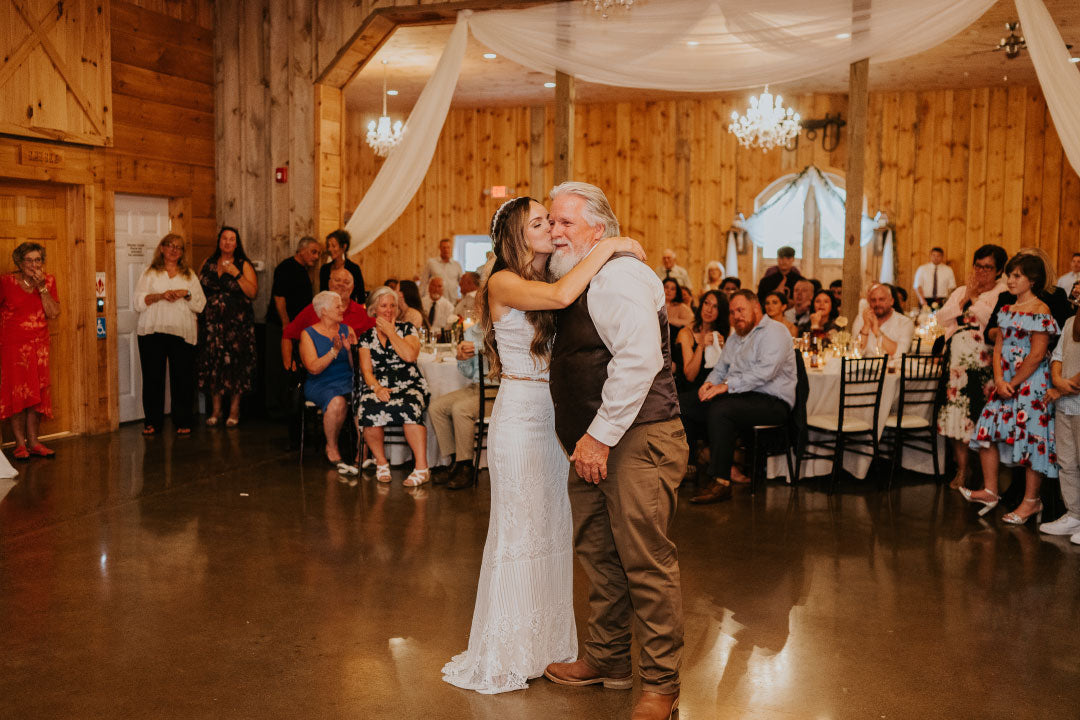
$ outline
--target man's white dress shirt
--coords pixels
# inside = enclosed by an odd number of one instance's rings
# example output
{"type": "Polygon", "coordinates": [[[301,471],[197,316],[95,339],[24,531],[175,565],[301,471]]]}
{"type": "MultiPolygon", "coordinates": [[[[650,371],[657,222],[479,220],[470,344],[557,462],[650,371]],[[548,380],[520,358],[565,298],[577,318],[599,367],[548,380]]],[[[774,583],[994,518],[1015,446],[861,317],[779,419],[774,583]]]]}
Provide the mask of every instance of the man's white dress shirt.
{"type": "MultiPolygon", "coordinates": [[[[879,320],[879,326],[882,334],[897,343],[897,349],[891,356],[897,358],[909,351],[914,333],[914,322],[907,316],[893,310],[888,319],[883,322],[879,320]]],[[[876,355],[885,354],[884,349],[880,347],[877,339],[873,334],[869,334],[864,352],[867,355],[876,355]]],[[[864,323],[862,314],[860,312],[853,325],[853,333],[857,339],[863,328],[864,323]]]]}
{"type": "Polygon", "coordinates": [[[917,269],[914,278],[913,288],[919,292],[923,298],[947,298],[956,287],[955,275],[949,266],[943,262],[939,264],[927,263],[917,269]],[[936,293],[935,290],[935,276],[936,278],[936,293]]]}
{"type": "Polygon", "coordinates": [[[444,296],[451,300],[451,305],[459,299],[459,282],[463,271],[461,265],[455,260],[451,258],[449,261],[443,262],[440,257],[428,258],[423,268],[421,275],[420,290],[423,296],[427,295],[429,282],[432,277],[441,277],[444,282],[444,296]]]}

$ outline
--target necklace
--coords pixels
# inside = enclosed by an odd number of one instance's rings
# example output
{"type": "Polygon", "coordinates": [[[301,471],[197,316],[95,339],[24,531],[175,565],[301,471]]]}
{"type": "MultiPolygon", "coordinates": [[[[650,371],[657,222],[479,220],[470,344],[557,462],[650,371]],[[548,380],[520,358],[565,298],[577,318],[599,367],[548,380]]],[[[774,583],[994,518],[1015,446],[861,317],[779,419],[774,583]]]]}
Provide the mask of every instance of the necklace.
{"type": "Polygon", "coordinates": [[[33,289],[34,284],[26,279],[25,276],[18,278],[19,283],[24,289],[28,291],[33,289]]]}

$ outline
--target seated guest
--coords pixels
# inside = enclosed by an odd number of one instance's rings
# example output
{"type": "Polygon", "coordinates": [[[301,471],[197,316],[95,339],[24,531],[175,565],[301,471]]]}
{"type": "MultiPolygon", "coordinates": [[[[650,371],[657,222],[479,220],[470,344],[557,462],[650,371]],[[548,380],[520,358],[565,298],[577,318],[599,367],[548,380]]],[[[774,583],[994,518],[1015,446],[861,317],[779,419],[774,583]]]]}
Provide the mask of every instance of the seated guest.
{"type": "Polygon", "coordinates": [[[829,290],[834,296],[836,306],[840,307],[842,300],[842,279],[833,280],[829,285],[829,290]]]}
{"type": "Polygon", "coordinates": [[[434,332],[439,332],[448,326],[450,317],[453,313],[454,305],[444,294],[444,279],[435,275],[428,281],[427,294],[422,300],[424,315],[430,330],[434,332]]]}
{"type": "Polygon", "coordinates": [[[329,290],[330,271],[343,268],[349,271],[353,279],[353,294],[351,299],[359,303],[363,303],[366,296],[364,281],[360,267],[347,257],[351,241],[351,236],[345,229],[336,229],[326,236],[326,249],[330,260],[320,268],[319,275],[320,281],[319,286],[321,291],[329,290]]]}
{"type": "Polygon", "coordinates": [[[308,374],[304,384],[304,397],[322,409],[327,459],[332,463],[343,463],[338,447],[338,437],[348,411],[348,397],[352,391],[353,377],[350,349],[357,341],[356,333],[343,321],[342,299],[336,292],[324,291],[317,294],[311,302],[319,321],[304,330],[300,342],[300,358],[308,374]]]}
{"type": "Polygon", "coordinates": [[[728,276],[721,282],[720,289],[730,299],[731,295],[741,289],[741,280],[737,277],[728,276]]]}
{"type": "Polygon", "coordinates": [[[704,293],[710,290],[720,290],[725,272],[724,266],[718,260],[713,260],[706,265],[702,292],[704,293]]]}
{"type": "Polygon", "coordinates": [[[384,283],[385,286],[390,288],[393,290],[397,291],[399,282],[396,278],[387,278],[384,283]]]}
{"type": "MultiPolygon", "coordinates": [[[[352,300],[353,290],[353,274],[345,267],[332,269],[329,279],[329,291],[338,294],[346,308],[343,314],[343,322],[351,328],[358,336],[373,327],[376,322],[368,314],[364,306],[352,300]]],[[[317,323],[319,319],[313,302],[307,306],[283,329],[281,345],[281,354],[284,367],[288,370],[296,370],[293,356],[293,343],[301,339],[302,334],[305,329],[317,323]]]]}
{"type": "MultiPolygon", "coordinates": [[[[703,294],[692,325],[684,327],[678,332],[677,341],[681,362],[676,363],[674,375],[680,406],[684,409],[699,404],[698,390],[719,358],[714,356],[714,341],[722,348],[730,330],[728,297],[718,290],[710,290],[703,294]]],[[[700,429],[692,424],[686,428],[691,459],[696,457],[698,440],[704,441],[706,437],[692,434],[700,429]]],[[[688,469],[687,476],[692,478],[697,472],[688,469]]]]}
{"type": "Polygon", "coordinates": [[[696,302],[692,292],[689,288],[684,286],[680,288],[680,294],[683,304],[690,308],[693,311],[696,307],[696,302]]]}
{"type": "Polygon", "coordinates": [[[476,309],[476,297],[479,286],[479,273],[472,271],[468,271],[463,274],[459,283],[459,287],[461,298],[455,306],[453,313],[460,318],[465,318],[471,315],[478,317],[476,309]]]}
{"type": "Polygon", "coordinates": [[[430,330],[424,314],[424,309],[418,286],[414,281],[408,280],[399,281],[397,289],[398,303],[398,311],[397,320],[410,323],[418,330],[422,329],[430,330]]]}
{"type": "Polygon", "coordinates": [[[657,275],[661,280],[673,279],[682,287],[692,287],[687,270],[683,267],[676,264],[676,252],[669,248],[664,250],[662,257],[662,264],[654,269],[657,275]]]}
{"type": "MultiPolygon", "coordinates": [[[[680,329],[692,323],[694,319],[693,310],[683,301],[680,284],[674,279],[670,278],[663,281],[669,326],[680,329]]],[[[677,336],[678,330],[672,329],[673,336],[677,336]]]]}
{"type": "Polygon", "coordinates": [[[484,332],[479,322],[464,330],[464,340],[455,348],[459,372],[471,381],[467,387],[440,396],[432,400],[428,412],[438,441],[441,454],[451,456],[451,465],[432,468],[432,480],[434,484],[446,484],[449,489],[463,489],[471,486],[475,472],[473,462],[475,424],[479,412],[478,387],[480,369],[478,357],[482,354],[484,332]]]}
{"type": "Polygon", "coordinates": [[[868,305],[854,321],[852,332],[866,355],[885,355],[897,358],[909,350],[914,332],[914,324],[912,320],[894,309],[894,297],[888,286],[877,283],[870,287],[866,297],[868,305]]]}
{"type": "Polygon", "coordinates": [[[1063,289],[1067,294],[1071,293],[1074,285],[1080,281],[1080,252],[1074,252],[1071,257],[1069,271],[1063,274],[1057,281],[1057,286],[1063,289]]]}
{"type": "Polygon", "coordinates": [[[829,332],[837,328],[835,322],[839,315],[839,307],[831,292],[822,289],[813,297],[813,311],[805,322],[798,326],[798,334],[809,333],[812,337],[821,338],[827,337],[829,332]]]}
{"type": "Polygon", "coordinates": [[[782,246],[777,251],[777,264],[767,269],[758,286],[758,293],[759,299],[763,299],[769,292],[782,292],[790,297],[794,289],[795,283],[802,277],[798,269],[794,266],[795,258],[795,249],[789,246],[782,246]]]}
{"type": "Polygon", "coordinates": [[[813,283],[806,279],[799,279],[795,284],[789,305],[785,313],[786,318],[797,327],[807,322],[812,311],[812,305],[815,292],[813,283]]]}
{"type": "Polygon", "coordinates": [[[785,315],[787,308],[787,298],[783,293],[773,292],[766,295],[764,306],[764,311],[767,317],[784,325],[793,337],[798,335],[798,329],[785,315]]]}
{"type": "Polygon", "coordinates": [[[363,428],[363,436],[376,461],[376,481],[384,483],[391,482],[390,467],[384,448],[384,427],[401,425],[407,442],[413,453],[416,466],[403,483],[408,487],[420,486],[429,480],[426,452],[427,436],[423,416],[429,400],[428,387],[416,364],[421,346],[416,328],[412,323],[397,321],[398,303],[393,290],[381,286],[370,293],[367,303],[368,314],[374,317],[376,324],[359,338],[359,358],[363,385],[354,388],[355,415],[359,426],[363,428]]]}
{"type": "Polygon", "coordinates": [[[710,456],[708,476],[713,482],[695,495],[690,501],[699,504],[711,503],[729,499],[735,443],[740,435],[745,436],[757,425],[785,423],[794,404],[797,375],[796,364],[790,333],[783,325],[763,315],[757,296],[750,290],[741,290],[730,298],[730,323],[735,332],[729,337],[720,359],[699,390],[700,407],[682,410],[684,422],[696,427],[697,433],[704,424],[709,438],[710,456]]]}

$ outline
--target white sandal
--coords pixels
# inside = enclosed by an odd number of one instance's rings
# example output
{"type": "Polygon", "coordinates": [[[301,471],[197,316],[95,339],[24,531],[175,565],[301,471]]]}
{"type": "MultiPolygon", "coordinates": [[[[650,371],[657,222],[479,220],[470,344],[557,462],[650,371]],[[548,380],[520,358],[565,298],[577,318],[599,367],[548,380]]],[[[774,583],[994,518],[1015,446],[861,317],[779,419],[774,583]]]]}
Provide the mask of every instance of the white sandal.
{"type": "Polygon", "coordinates": [[[391,473],[389,464],[381,465],[376,464],[375,478],[378,482],[385,483],[391,483],[391,473]]]}
{"type": "Polygon", "coordinates": [[[351,475],[355,476],[359,474],[359,470],[356,466],[343,462],[338,462],[336,468],[338,473],[342,475],[351,475]]]}
{"type": "Polygon", "coordinates": [[[426,468],[424,469],[414,469],[404,481],[403,485],[407,487],[416,487],[424,484],[428,482],[430,478],[430,470],[426,468]]]}

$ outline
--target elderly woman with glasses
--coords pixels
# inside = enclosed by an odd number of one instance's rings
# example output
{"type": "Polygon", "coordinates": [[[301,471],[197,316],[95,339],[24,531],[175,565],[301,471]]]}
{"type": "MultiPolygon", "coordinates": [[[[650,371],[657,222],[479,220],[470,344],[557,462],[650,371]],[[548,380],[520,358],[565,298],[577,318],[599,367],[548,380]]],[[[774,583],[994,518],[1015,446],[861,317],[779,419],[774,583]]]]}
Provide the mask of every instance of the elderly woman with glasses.
{"type": "Polygon", "coordinates": [[[13,455],[19,461],[29,460],[30,456],[51,457],[56,453],[39,442],[38,436],[40,417],[52,418],[48,320],[58,317],[60,312],[55,277],[44,272],[45,248],[38,243],[25,242],[16,247],[12,255],[17,271],[0,276],[0,419],[10,419],[16,444],[13,455]]]}
{"type": "Polygon", "coordinates": [[[966,284],[954,290],[936,316],[938,323],[944,328],[947,344],[945,352],[948,362],[948,374],[944,401],[938,416],[938,431],[951,440],[958,472],[949,485],[955,489],[964,487],[968,475],[970,452],[968,447],[978,419],[987,401],[987,388],[993,385],[992,351],[985,342],[986,327],[1005,284],[1000,278],[1008,257],[1003,247],[989,243],[976,250],[972,269],[966,284]]]}
{"type": "Polygon", "coordinates": [[[163,428],[166,367],[170,382],[173,423],[178,435],[190,435],[194,418],[196,345],[198,337],[197,317],[207,303],[199,279],[186,262],[184,239],[175,233],[169,233],[159,242],[150,265],[141,276],[134,290],[133,304],[139,315],[137,334],[143,385],[144,435],[153,435],[163,428]]]}
{"type": "Polygon", "coordinates": [[[382,286],[370,292],[367,301],[367,313],[375,318],[376,326],[359,337],[359,359],[361,374],[354,392],[358,425],[363,428],[363,436],[376,461],[376,481],[390,482],[390,467],[384,450],[384,427],[402,425],[405,437],[414,455],[415,468],[403,483],[410,488],[428,482],[430,475],[427,463],[427,435],[423,416],[429,401],[427,384],[416,363],[421,347],[416,327],[408,322],[398,321],[398,295],[388,287],[382,286]]]}

